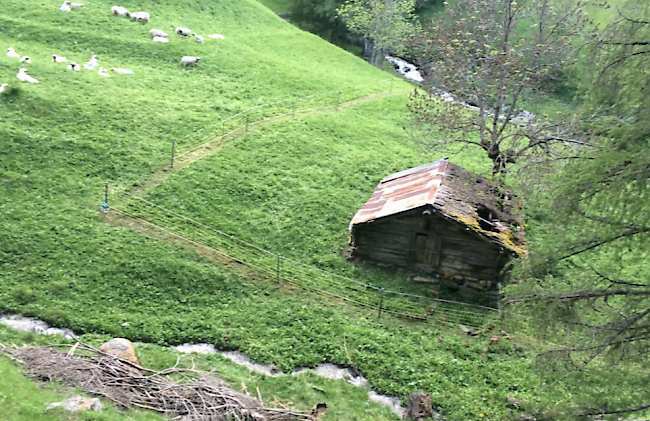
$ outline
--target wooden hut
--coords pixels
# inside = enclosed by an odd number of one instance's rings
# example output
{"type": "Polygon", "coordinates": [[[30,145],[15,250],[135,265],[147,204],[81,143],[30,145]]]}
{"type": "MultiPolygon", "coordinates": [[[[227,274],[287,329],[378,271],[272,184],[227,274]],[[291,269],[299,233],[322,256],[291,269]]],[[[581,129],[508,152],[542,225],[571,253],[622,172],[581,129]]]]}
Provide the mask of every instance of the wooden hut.
{"type": "Polygon", "coordinates": [[[524,231],[523,210],[519,201],[501,186],[481,176],[476,175],[446,160],[440,160],[387,176],[380,182],[372,196],[356,214],[350,225],[351,235],[350,244],[351,258],[361,258],[389,265],[416,268],[420,271],[434,274],[433,278],[454,289],[497,296],[504,273],[504,268],[511,259],[526,253],[524,231]]]}

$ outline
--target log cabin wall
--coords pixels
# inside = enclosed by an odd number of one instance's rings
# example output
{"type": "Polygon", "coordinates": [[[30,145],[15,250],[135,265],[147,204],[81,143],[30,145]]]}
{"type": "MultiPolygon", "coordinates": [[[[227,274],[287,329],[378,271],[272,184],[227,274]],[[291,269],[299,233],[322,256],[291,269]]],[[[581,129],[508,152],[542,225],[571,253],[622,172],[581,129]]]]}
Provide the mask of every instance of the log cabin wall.
{"type": "Polygon", "coordinates": [[[462,224],[453,222],[435,213],[424,215],[421,208],[408,212],[366,223],[353,226],[351,240],[354,246],[352,252],[353,257],[359,257],[380,263],[412,268],[438,275],[445,286],[460,291],[462,295],[486,294],[492,297],[498,297],[499,283],[502,279],[502,271],[511,254],[502,252],[501,246],[485,240],[472,232],[468,232],[462,224]]]}

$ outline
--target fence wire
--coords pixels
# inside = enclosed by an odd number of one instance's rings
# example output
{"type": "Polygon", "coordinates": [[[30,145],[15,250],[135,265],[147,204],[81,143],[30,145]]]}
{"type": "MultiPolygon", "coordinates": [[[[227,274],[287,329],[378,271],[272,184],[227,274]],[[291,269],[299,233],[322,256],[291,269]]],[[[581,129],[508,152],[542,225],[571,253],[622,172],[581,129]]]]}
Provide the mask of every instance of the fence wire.
{"type": "Polygon", "coordinates": [[[340,300],[355,306],[375,310],[379,318],[384,315],[448,326],[455,326],[462,324],[470,328],[478,329],[496,317],[498,313],[496,309],[488,307],[392,291],[318,268],[267,250],[156,204],[128,193],[124,193],[130,200],[124,207],[120,206],[112,208],[122,214],[205,248],[210,249],[222,256],[245,265],[280,285],[288,285],[312,293],[340,300]]]}

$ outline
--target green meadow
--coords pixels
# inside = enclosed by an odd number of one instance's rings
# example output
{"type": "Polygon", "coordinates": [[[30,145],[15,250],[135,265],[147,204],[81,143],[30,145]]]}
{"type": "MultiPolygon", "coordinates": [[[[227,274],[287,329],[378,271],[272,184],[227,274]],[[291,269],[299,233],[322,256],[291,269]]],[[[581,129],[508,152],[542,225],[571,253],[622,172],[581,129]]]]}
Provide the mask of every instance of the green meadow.
{"type": "MultiPolygon", "coordinates": [[[[174,364],[176,356],[167,345],[208,342],[223,350],[240,350],[259,363],[274,363],[284,372],[328,362],[355,368],[369,380],[373,390],[405,400],[409,392],[430,392],[435,407],[448,420],[499,420],[518,417],[520,410],[507,403],[508,395],[527,402],[530,411],[582,402],[589,397],[580,384],[606,389],[610,373],[597,367],[550,385],[535,367],[535,353],[545,345],[506,324],[494,326],[508,330],[499,344],[487,346],[490,334],[469,337],[456,329],[382,316],[287,285],[279,285],[258,274],[152,230],[138,229],[114,213],[100,213],[104,182],[110,182],[109,201],[145,218],[155,216],[148,208],[113,192],[120,190],[136,192],[148,200],[254,244],[308,264],[383,287],[426,295],[432,292],[408,285],[409,272],[395,275],[376,267],[354,266],[346,260],[348,223],[384,175],[443,157],[415,147],[406,106],[410,85],[395,79],[392,94],[368,95],[393,75],[374,68],[353,55],[290,25],[256,1],[124,1],[120,5],[152,14],[148,26],[111,16],[110,3],[92,0],[70,13],[59,13],[60,1],[20,2],[0,1],[0,45],[32,58],[29,65],[0,53],[0,81],[10,85],[0,97],[0,306],[0,312],[38,317],[53,325],[70,328],[93,344],[117,336],[144,343],[138,347],[144,364],[158,369],[174,364]],[[167,171],[172,141],[180,154],[222,134],[222,121],[250,107],[284,100],[286,116],[270,124],[258,125],[192,163],[167,171]],[[81,64],[97,53],[100,66],[132,69],[135,76],[114,74],[106,79],[89,70],[69,71],[64,63],[52,63],[51,53],[81,64]],[[307,96],[328,92],[328,109],[306,113],[307,96]],[[173,35],[174,26],[186,26],[205,37],[205,44],[173,35]],[[152,27],[170,33],[169,44],[153,43],[148,36],[152,27]],[[24,85],[14,76],[22,66],[41,83],[24,85]],[[202,57],[197,68],[182,68],[179,59],[188,54],[202,57]],[[223,40],[207,39],[213,32],[225,35],[223,40]],[[291,103],[298,104],[295,117],[289,117],[291,103]]],[[[203,369],[213,368],[237,389],[259,387],[263,396],[306,409],[323,400],[328,402],[327,420],[396,420],[392,412],[369,401],[365,390],[314,376],[270,378],[251,373],[217,356],[194,358],[203,369]]],[[[0,412],[6,420],[158,420],[159,415],[138,411],[121,412],[109,406],[103,415],[44,413],[44,406],[71,392],[61,385],[34,386],[9,359],[0,358],[0,412]]],[[[0,326],[0,343],[49,344],[61,339],[19,334],[0,326]]],[[[483,174],[490,166],[470,153],[459,152],[451,160],[483,174]]],[[[644,387],[630,380],[630,394],[644,387]]]]}

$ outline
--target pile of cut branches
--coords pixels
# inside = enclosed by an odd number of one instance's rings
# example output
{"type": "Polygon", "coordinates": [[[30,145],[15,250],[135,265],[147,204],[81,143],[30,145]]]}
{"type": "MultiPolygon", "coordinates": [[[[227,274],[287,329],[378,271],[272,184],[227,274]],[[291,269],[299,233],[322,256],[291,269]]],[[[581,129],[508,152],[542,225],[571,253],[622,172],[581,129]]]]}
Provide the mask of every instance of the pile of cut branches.
{"type": "Polygon", "coordinates": [[[25,347],[12,349],[0,344],[0,351],[21,364],[33,375],[44,380],[57,380],[74,387],[79,387],[87,393],[104,397],[122,407],[128,408],[135,407],[147,409],[168,415],[177,420],[190,421],[241,421],[305,421],[313,419],[310,412],[287,409],[268,408],[259,400],[235,391],[219,380],[202,371],[177,367],[178,361],[174,367],[159,371],[151,370],[113,356],[81,342],[71,345],[52,345],[44,347],[25,347]],[[56,347],[70,347],[68,352],[57,351],[56,347]]]}

